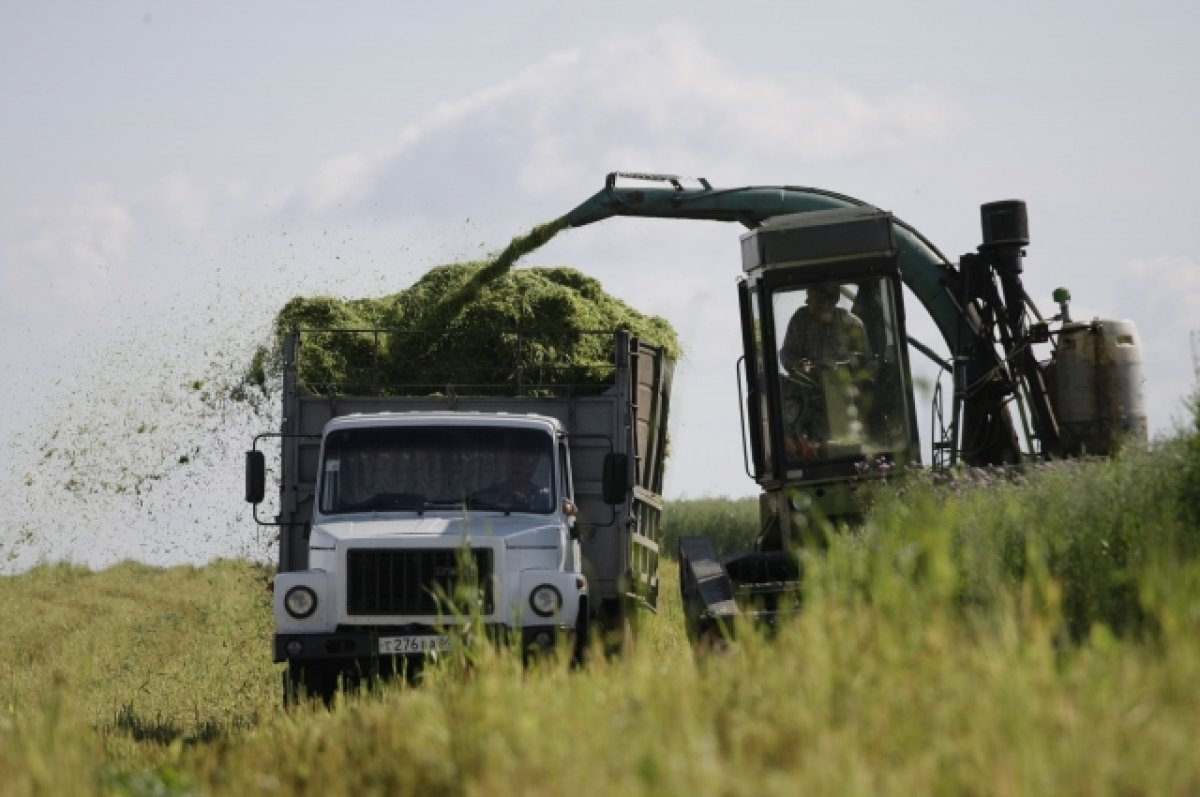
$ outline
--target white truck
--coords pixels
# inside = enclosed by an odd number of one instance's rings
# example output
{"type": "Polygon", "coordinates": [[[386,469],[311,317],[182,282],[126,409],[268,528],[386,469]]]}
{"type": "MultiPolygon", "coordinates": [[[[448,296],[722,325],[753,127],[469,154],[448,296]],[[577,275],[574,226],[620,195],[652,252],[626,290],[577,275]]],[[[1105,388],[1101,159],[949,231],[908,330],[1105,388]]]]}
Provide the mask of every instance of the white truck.
{"type": "Polygon", "coordinates": [[[610,378],[604,385],[529,384],[524,374],[504,385],[446,385],[436,391],[382,385],[348,394],[328,385],[306,385],[300,364],[304,336],[338,331],[290,332],[284,340],[282,431],[259,435],[247,457],[246,496],[259,523],[279,526],[279,561],[274,583],[275,661],[285,663],[284,696],[288,702],[305,693],[329,701],[340,684],[392,673],[416,674],[427,658],[460,643],[454,629],[478,617],[491,635],[518,643],[526,653],[568,644],[577,658],[585,654],[592,627],[607,633],[629,629],[638,610],[656,607],[661,488],[672,363],[660,350],[616,331],[610,378]],[[278,514],[272,522],[259,519],[267,472],[262,442],[271,437],[280,441],[278,514]]]}

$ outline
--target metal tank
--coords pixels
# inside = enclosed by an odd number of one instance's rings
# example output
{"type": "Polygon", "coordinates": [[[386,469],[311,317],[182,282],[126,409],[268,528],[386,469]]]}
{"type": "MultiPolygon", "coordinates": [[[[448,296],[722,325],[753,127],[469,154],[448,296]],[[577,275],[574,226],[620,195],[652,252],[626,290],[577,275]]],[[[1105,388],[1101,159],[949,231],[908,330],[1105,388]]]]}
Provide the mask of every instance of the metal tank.
{"type": "Polygon", "coordinates": [[[1066,323],[1061,329],[1053,369],[1055,386],[1054,395],[1062,433],[1062,450],[1067,456],[1112,454],[1123,444],[1147,444],[1148,424],[1145,406],[1143,357],[1137,328],[1131,320],[1097,319],[1087,322],[1066,323]]]}

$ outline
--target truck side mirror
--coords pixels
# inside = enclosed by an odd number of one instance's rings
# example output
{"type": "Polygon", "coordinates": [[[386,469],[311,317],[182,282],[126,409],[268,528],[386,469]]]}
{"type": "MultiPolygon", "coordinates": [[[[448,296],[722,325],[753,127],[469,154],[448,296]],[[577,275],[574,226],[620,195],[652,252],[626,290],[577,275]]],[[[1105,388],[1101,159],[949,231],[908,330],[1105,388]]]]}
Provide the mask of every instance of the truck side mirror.
{"type": "Polygon", "coordinates": [[[604,502],[610,505],[617,505],[623,503],[627,498],[629,487],[629,466],[627,453],[619,452],[609,452],[605,457],[603,465],[602,488],[602,495],[604,502]]]}
{"type": "Polygon", "coordinates": [[[265,491],[265,463],[264,452],[257,450],[246,451],[245,458],[245,499],[248,503],[255,504],[262,502],[265,491]]]}

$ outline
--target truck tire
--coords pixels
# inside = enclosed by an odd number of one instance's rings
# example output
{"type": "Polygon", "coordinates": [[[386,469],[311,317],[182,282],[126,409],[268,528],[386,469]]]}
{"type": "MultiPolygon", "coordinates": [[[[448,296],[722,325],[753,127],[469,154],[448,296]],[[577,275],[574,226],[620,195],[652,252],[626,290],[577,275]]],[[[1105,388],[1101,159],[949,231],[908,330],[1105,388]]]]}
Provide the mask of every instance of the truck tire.
{"type": "Polygon", "coordinates": [[[591,619],[589,615],[586,597],[582,597],[580,603],[576,623],[574,645],[572,656],[572,668],[578,668],[586,664],[590,646],[590,635],[591,619]]]}
{"type": "Polygon", "coordinates": [[[603,602],[595,618],[601,637],[606,658],[611,658],[632,652],[636,642],[639,609],[637,603],[627,598],[609,599],[603,602]]]}
{"type": "Polygon", "coordinates": [[[332,705],[338,682],[338,672],[327,664],[322,662],[303,662],[289,661],[287,668],[283,674],[283,698],[285,707],[297,706],[309,700],[319,700],[327,707],[332,705]]]}

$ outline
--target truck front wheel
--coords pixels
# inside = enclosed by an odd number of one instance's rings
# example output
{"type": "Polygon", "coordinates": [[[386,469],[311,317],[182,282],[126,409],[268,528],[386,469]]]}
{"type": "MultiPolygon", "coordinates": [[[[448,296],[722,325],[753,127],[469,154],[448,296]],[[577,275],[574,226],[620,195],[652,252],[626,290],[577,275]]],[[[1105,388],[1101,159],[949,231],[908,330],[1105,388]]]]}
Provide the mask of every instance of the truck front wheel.
{"type": "Polygon", "coordinates": [[[576,622],[574,644],[572,656],[572,667],[581,667],[586,664],[589,651],[591,619],[589,615],[587,599],[584,595],[580,600],[576,622]]]}
{"type": "Polygon", "coordinates": [[[332,704],[338,681],[338,671],[327,663],[312,661],[293,661],[288,662],[287,668],[283,674],[283,693],[284,705],[288,707],[299,705],[307,700],[318,699],[327,707],[332,704]]]}

